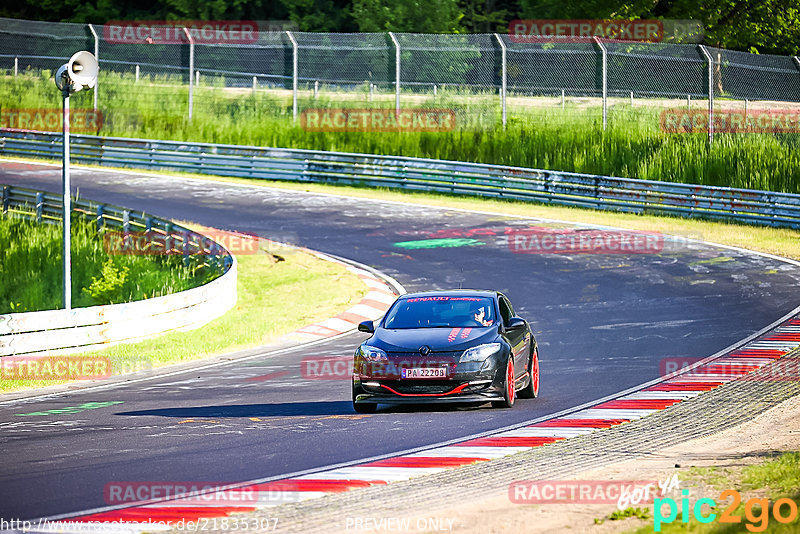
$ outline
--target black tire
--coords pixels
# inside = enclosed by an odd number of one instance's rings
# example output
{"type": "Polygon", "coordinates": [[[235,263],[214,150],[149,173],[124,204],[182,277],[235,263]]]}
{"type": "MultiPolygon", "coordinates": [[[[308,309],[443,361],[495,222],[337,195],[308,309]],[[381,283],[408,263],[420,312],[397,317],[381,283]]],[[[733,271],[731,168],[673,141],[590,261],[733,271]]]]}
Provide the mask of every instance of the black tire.
{"type": "Polygon", "coordinates": [[[355,412],[363,414],[372,414],[376,412],[377,408],[377,403],[357,403],[356,398],[355,383],[353,383],[352,392],[352,396],[353,408],[355,412]]]}
{"type": "Polygon", "coordinates": [[[528,384],[516,394],[520,397],[518,398],[531,399],[538,397],[539,381],[538,351],[531,350],[531,354],[529,358],[529,362],[528,366],[529,374],[528,384]]]}
{"type": "Polygon", "coordinates": [[[356,403],[354,400],[353,405],[354,410],[358,413],[365,414],[372,414],[376,412],[377,408],[377,403],[356,403]]]}
{"type": "Polygon", "coordinates": [[[514,376],[515,378],[513,356],[509,354],[509,357],[505,372],[504,387],[504,399],[501,401],[493,401],[491,405],[495,408],[512,408],[516,399],[515,383],[514,376]]]}

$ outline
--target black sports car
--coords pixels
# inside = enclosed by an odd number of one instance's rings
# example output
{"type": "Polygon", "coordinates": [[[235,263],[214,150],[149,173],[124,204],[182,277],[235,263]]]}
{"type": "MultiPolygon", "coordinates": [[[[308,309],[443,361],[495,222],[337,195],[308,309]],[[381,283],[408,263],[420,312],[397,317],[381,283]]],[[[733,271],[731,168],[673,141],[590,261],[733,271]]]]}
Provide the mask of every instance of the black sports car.
{"type": "Polygon", "coordinates": [[[376,326],[372,321],[363,322],[358,327],[360,331],[373,334],[355,351],[352,393],[354,409],[360,413],[373,413],[379,403],[462,402],[491,402],[496,407],[512,407],[516,397],[533,398],[538,395],[539,381],[538,348],[528,322],[515,315],[510,302],[503,294],[495,291],[453,290],[409,294],[399,297],[376,326]]]}

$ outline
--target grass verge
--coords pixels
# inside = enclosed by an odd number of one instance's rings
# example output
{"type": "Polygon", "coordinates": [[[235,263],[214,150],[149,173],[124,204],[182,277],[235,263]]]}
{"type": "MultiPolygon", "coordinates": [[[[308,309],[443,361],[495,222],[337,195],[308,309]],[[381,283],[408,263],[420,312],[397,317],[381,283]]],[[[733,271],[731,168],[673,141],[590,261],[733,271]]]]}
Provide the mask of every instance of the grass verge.
{"type": "MultiPolygon", "coordinates": [[[[359,278],[340,265],[322,260],[308,253],[283,247],[271,246],[268,253],[236,256],[239,263],[237,305],[231,311],[200,329],[187,332],[173,332],[137,343],[116,345],[103,350],[83,353],[75,356],[99,356],[109,358],[113,375],[205,358],[216,354],[254,347],[268,343],[300,327],[335,315],[359,301],[367,291],[359,278]]],[[[1,380],[0,392],[55,385],[65,382],[38,380],[1,380]]]]}
{"type": "MultiPolygon", "coordinates": [[[[196,269],[183,265],[182,258],[174,256],[110,255],[104,248],[103,237],[96,232],[93,225],[75,216],[71,224],[72,303],[75,308],[134,301],[173,293],[196,287],[218,276],[206,268],[196,269]]],[[[39,223],[29,219],[0,214],[0,314],[59,309],[62,305],[62,231],[60,225],[39,223]]]]}
{"type": "MultiPolygon", "coordinates": [[[[466,94],[455,89],[443,89],[436,95],[403,95],[404,107],[450,109],[456,113],[456,127],[451,131],[307,131],[292,116],[290,95],[285,91],[224,88],[220,79],[202,83],[194,89],[193,121],[187,120],[188,85],[180,85],[179,77],[155,76],[137,82],[129,75],[107,72],[99,79],[99,101],[106,120],[92,133],[99,135],[412,156],[580,172],[644,179],[800,193],[800,137],[795,133],[719,133],[711,148],[703,132],[675,134],[662,131],[659,118],[665,102],[641,100],[636,107],[616,99],[608,109],[608,127],[604,130],[599,105],[583,105],[575,98],[563,107],[554,105],[551,98],[514,96],[510,104],[512,109],[506,128],[499,122],[500,104],[494,92],[466,94]]],[[[51,71],[43,71],[19,76],[0,76],[0,108],[13,115],[14,110],[60,109],[59,94],[52,89],[51,71]]],[[[394,102],[385,95],[371,103],[363,92],[359,101],[350,94],[327,92],[315,99],[307,91],[299,96],[299,109],[320,108],[392,108],[394,102]]],[[[75,110],[92,108],[92,91],[75,93],[72,105],[75,110]]],[[[683,109],[684,103],[674,100],[674,106],[683,109]]]]}

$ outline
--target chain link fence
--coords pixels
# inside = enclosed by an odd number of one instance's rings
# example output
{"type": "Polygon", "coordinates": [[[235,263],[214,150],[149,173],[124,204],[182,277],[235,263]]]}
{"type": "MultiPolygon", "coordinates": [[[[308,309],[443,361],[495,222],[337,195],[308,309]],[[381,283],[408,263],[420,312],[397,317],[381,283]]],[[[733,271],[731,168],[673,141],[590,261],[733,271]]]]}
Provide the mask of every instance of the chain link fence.
{"type": "MultiPolygon", "coordinates": [[[[224,116],[234,111],[262,115],[297,117],[304,109],[331,103],[365,107],[461,106],[472,113],[490,114],[496,123],[533,117],[546,121],[556,109],[569,105],[606,125],[607,108],[627,104],[638,106],[700,105],[712,114],[730,103],[749,105],[759,101],[800,103],[800,58],[752,54],[693,45],[591,39],[533,43],[516,42],[509,34],[420,34],[374,33],[342,34],[281,31],[260,31],[256,40],[244,44],[193,42],[188,35],[179,42],[123,43],[110,39],[104,26],[0,19],[0,68],[9,76],[49,76],[77,50],[97,51],[101,72],[94,103],[112,120],[136,121],[136,110],[147,104],[161,107],[166,119],[201,113],[224,116]],[[267,94],[273,100],[256,99],[258,93],[267,94]]],[[[59,106],[58,93],[40,95],[40,105],[59,106]]]]}

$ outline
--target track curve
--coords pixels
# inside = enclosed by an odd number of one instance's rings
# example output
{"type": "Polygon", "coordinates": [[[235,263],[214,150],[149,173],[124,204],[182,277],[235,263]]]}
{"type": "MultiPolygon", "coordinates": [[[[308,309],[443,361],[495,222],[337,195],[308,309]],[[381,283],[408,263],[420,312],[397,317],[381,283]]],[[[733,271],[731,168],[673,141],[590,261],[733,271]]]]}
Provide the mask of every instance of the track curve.
{"type": "MultiPolygon", "coordinates": [[[[0,517],[35,518],[104,506],[103,487],[113,481],[214,481],[220,483],[279,475],[389,453],[487,431],[563,410],[616,392],[659,376],[659,362],[666,357],[705,357],[749,335],[793,309],[800,298],[800,268],[773,258],[696,243],[676,253],[591,255],[515,254],[509,250],[506,231],[548,224],[520,218],[388,202],[103,170],[73,169],[73,182],[82,196],[160,215],[285,241],[365,263],[397,278],[409,290],[459,287],[490,287],[508,294],[520,314],[530,320],[540,343],[542,396],[504,411],[463,407],[417,410],[410,408],[383,409],[373,416],[354,415],[349,400],[348,380],[304,380],[299,373],[299,360],[307,356],[348,356],[364,334],[350,334],[303,349],[280,352],[222,366],[108,389],[0,405],[0,442],[9,460],[0,466],[0,517]],[[122,402],[105,408],[72,414],[27,417],[16,415],[95,402],[122,402]],[[256,382],[248,378],[287,370],[282,378],[256,382]]],[[[0,182],[58,192],[61,170],[53,166],[3,162],[0,166],[0,182]]]]}

